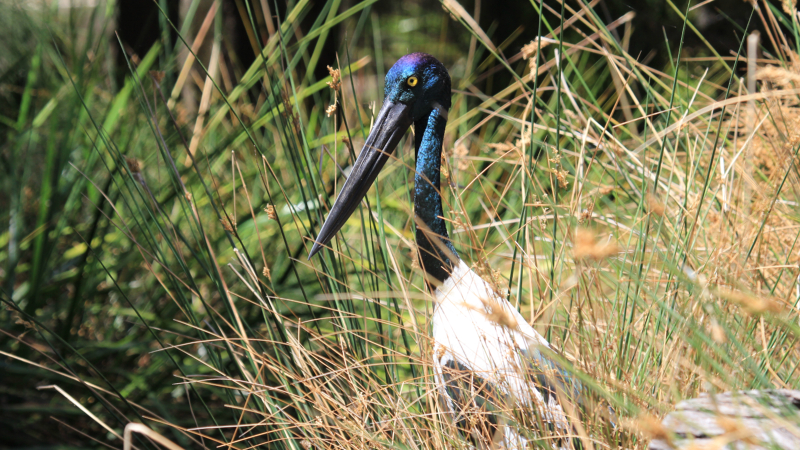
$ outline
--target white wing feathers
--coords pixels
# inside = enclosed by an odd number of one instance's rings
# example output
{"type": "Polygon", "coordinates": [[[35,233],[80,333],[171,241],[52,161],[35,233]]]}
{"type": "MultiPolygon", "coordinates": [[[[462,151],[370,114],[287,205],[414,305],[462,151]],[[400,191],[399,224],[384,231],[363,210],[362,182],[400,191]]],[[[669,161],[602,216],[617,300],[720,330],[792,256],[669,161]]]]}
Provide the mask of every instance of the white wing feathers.
{"type": "Polygon", "coordinates": [[[549,343],[525,321],[516,309],[492,290],[485,281],[460,261],[450,277],[435,292],[437,303],[433,317],[434,365],[437,384],[447,409],[452,413],[455,420],[467,428],[475,440],[481,441],[479,434],[491,447],[522,448],[527,444],[525,440],[500,422],[500,416],[490,412],[498,404],[523,406],[537,414],[541,422],[550,424],[554,429],[566,431],[572,429],[553,390],[548,390],[550,376],[542,373],[552,369],[559,371],[558,376],[568,376],[537,351],[539,347],[549,348],[549,343]],[[478,426],[470,414],[483,414],[484,425],[478,426]],[[540,370],[539,383],[530,375],[532,366],[540,370]]]}

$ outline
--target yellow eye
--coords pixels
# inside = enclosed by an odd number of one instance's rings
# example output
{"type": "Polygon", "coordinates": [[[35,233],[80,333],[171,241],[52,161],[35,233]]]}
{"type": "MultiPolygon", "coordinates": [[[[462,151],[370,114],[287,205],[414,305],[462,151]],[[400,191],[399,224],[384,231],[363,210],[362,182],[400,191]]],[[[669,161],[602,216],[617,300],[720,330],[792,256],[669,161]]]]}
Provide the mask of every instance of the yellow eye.
{"type": "Polygon", "coordinates": [[[418,84],[418,80],[417,77],[413,76],[412,76],[407,79],[407,83],[410,87],[414,87],[418,84]]]}

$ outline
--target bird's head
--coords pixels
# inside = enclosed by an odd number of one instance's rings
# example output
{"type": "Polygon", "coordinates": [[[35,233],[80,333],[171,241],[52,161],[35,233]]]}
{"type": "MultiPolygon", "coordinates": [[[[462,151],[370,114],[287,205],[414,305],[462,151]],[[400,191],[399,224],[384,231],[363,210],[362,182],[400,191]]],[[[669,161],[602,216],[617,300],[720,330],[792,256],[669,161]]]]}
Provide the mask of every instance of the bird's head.
{"type": "Polygon", "coordinates": [[[424,53],[413,53],[403,57],[396,62],[386,75],[384,106],[388,102],[403,110],[413,122],[425,117],[435,108],[446,114],[451,104],[451,83],[449,75],[442,63],[432,56],[424,53]]]}
{"type": "Polygon", "coordinates": [[[371,130],[347,180],[335,202],[309,254],[309,259],[330,241],[354,211],[364,196],[402,137],[412,124],[430,115],[434,108],[446,121],[451,102],[451,83],[449,75],[444,65],[431,55],[420,53],[413,53],[400,58],[387,73],[385,81],[385,93],[383,105],[375,119],[371,130]]]}

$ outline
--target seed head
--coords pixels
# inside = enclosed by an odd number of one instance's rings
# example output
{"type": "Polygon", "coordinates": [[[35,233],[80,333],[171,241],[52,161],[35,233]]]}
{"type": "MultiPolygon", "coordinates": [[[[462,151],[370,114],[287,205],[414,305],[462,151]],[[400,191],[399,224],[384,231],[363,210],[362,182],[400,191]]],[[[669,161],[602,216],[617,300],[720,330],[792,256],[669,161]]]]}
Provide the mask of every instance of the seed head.
{"type": "Polygon", "coordinates": [[[718,323],[716,319],[712,319],[711,326],[711,335],[713,340],[717,342],[722,344],[727,342],[727,337],[724,330],[720,324],[718,323]]]}
{"type": "Polygon", "coordinates": [[[672,446],[672,432],[663,425],[659,419],[646,413],[633,420],[628,427],[643,434],[652,439],[664,440],[668,445],[672,446]]]}
{"type": "Polygon", "coordinates": [[[754,431],[749,428],[741,419],[723,415],[719,415],[716,419],[717,423],[726,433],[726,434],[735,436],[738,440],[750,445],[755,446],[760,444],[759,440],[754,437],[754,431]]]}
{"type": "Polygon", "coordinates": [[[277,220],[278,218],[274,205],[268,204],[264,209],[264,210],[270,220],[277,220]]]}
{"type": "Polygon", "coordinates": [[[603,186],[598,191],[600,195],[606,195],[613,191],[614,190],[614,186],[603,186]]]}
{"type": "Polygon", "coordinates": [[[327,66],[327,68],[331,77],[331,81],[327,82],[328,86],[335,91],[339,91],[341,88],[341,74],[340,69],[335,69],[331,66],[327,66]]]}
{"type": "Polygon", "coordinates": [[[757,297],[743,293],[722,288],[717,291],[718,295],[732,303],[736,304],[752,314],[762,314],[766,312],[781,313],[784,309],[781,303],[775,299],[757,297]]]}
{"type": "Polygon", "coordinates": [[[162,80],[163,80],[165,76],[165,72],[163,71],[157,71],[153,70],[149,72],[149,73],[153,80],[158,84],[160,84],[162,80]]]}
{"type": "Polygon", "coordinates": [[[538,38],[533,40],[528,44],[522,47],[521,52],[523,59],[528,60],[529,58],[529,65],[531,70],[535,70],[537,61],[537,57],[539,50],[545,48],[549,43],[549,41],[542,40],[538,38]]]}
{"type": "Polygon", "coordinates": [[[573,251],[573,255],[575,259],[587,259],[602,260],[619,252],[619,248],[616,243],[612,242],[602,243],[597,242],[595,234],[591,231],[586,229],[578,229],[576,232],[573,251]]]}
{"type": "Polygon", "coordinates": [[[652,194],[648,194],[646,199],[648,204],[648,208],[650,212],[659,216],[663,216],[667,207],[662,203],[654,196],[652,194]]]}
{"type": "Polygon", "coordinates": [[[484,311],[481,311],[489,321],[512,330],[516,330],[519,325],[515,317],[508,311],[494,298],[484,299],[480,299],[484,305],[484,311]]]}
{"type": "Polygon", "coordinates": [[[568,187],[568,183],[567,178],[568,172],[563,169],[559,169],[555,171],[556,177],[561,188],[564,189],[568,187]]]}
{"type": "Polygon", "coordinates": [[[469,163],[466,159],[469,153],[469,149],[463,144],[459,144],[453,151],[453,155],[459,160],[457,166],[459,170],[465,170],[469,167],[469,163]]]}
{"type": "Polygon", "coordinates": [[[229,232],[233,232],[236,226],[236,220],[232,218],[221,218],[220,221],[224,229],[229,232]]]}
{"type": "Polygon", "coordinates": [[[494,143],[486,144],[486,146],[494,150],[498,156],[504,156],[517,148],[509,142],[504,143],[494,143]]]}
{"type": "Polygon", "coordinates": [[[337,108],[337,107],[336,103],[335,103],[331,105],[324,111],[326,112],[326,116],[329,117],[336,112],[337,108]]]}
{"type": "Polygon", "coordinates": [[[137,159],[136,159],[132,157],[125,157],[128,166],[132,174],[140,173],[141,171],[141,166],[137,159]]]}
{"type": "Polygon", "coordinates": [[[583,223],[591,219],[593,214],[593,211],[595,204],[593,201],[589,203],[587,208],[582,211],[579,218],[579,223],[583,223]]]}

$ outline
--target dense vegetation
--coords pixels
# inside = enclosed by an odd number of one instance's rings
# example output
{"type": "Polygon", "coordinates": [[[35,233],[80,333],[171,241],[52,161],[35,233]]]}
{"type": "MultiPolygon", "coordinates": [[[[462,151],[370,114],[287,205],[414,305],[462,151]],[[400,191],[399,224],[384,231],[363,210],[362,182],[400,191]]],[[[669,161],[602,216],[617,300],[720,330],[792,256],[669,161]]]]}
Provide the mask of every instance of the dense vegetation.
{"type": "MultiPolygon", "coordinates": [[[[621,419],[615,431],[604,428],[600,417],[587,417],[578,435],[596,448],[645,448],[649,438],[667,433],[656,422],[679,401],[706,392],[756,388],[798,388],[800,185],[797,154],[800,149],[800,25],[794,2],[742,4],[722,12],[711,4],[659,2],[669,26],[632,26],[636,16],[610,1],[522,2],[480,17],[485,7],[445,0],[434,8],[413,1],[389,7],[377,1],[207,2],[184,1],[181,13],[159,9],[155,40],[128,42],[115,33],[114,4],[68,10],[0,3],[0,225],[0,431],[7,446],[120,446],[125,424],[139,421],[183,447],[358,448],[466,448],[467,444],[439,414],[429,360],[428,321],[433,305],[416,261],[411,193],[414,142],[408,134],[360,208],[327,250],[309,262],[305,257],[381,102],[384,71],[409,50],[433,53],[451,70],[454,99],[446,136],[443,180],[446,218],[459,253],[557,347],[592,396],[611,402],[621,419]],[[729,29],[725,38],[700,31],[709,16],[729,29]],[[746,39],[757,28],[762,36],[749,52],[746,39]]],[[[136,434],[136,448],[157,448],[155,442],[136,434]]]]}

